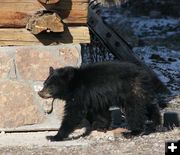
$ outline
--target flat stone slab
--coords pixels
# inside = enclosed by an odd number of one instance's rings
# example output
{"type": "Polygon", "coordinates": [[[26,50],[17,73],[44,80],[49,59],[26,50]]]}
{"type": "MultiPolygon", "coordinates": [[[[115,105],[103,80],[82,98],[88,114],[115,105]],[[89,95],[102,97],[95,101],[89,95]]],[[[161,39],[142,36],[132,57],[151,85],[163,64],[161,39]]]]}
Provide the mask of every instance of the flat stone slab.
{"type": "Polygon", "coordinates": [[[53,57],[53,54],[49,53],[51,52],[45,51],[43,52],[37,49],[37,50],[33,48],[19,48],[21,49],[17,49],[15,56],[17,68],[19,75],[22,79],[28,80],[43,81],[48,75],[48,70],[49,66],[58,67],[62,67],[62,66],[58,60],[58,58],[53,57]]]}
{"type": "Polygon", "coordinates": [[[0,83],[1,87],[0,88],[0,99],[1,97],[0,104],[0,127],[16,127],[20,125],[30,124],[39,123],[43,120],[43,117],[34,101],[32,89],[30,86],[25,83],[18,81],[6,80],[2,80],[0,83]]]}
{"type": "Polygon", "coordinates": [[[52,100],[46,100],[42,99],[37,95],[37,91],[38,91],[42,88],[43,82],[48,76],[50,66],[57,68],[67,66],[72,66],[79,67],[81,64],[81,49],[79,44],[70,45],[46,46],[28,46],[0,47],[0,128],[13,128],[22,126],[26,125],[37,124],[49,121],[57,122],[59,125],[59,120],[62,119],[64,103],[59,100],[55,101],[55,105],[52,107],[52,100]]]}
{"type": "Polygon", "coordinates": [[[9,74],[13,59],[12,58],[10,55],[11,54],[9,54],[2,50],[2,52],[0,49],[0,78],[7,78],[8,74],[9,74]]]}

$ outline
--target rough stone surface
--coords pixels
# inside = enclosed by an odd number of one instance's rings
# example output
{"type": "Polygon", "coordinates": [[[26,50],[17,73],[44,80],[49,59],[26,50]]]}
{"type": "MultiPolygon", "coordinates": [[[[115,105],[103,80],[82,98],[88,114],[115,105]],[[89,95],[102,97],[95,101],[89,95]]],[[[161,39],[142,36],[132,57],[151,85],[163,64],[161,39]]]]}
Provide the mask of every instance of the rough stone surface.
{"type": "Polygon", "coordinates": [[[32,91],[31,87],[24,83],[10,80],[6,80],[4,81],[0,81],[0,86],[1,84],[0,91],[0,126],[1,128],[8,127],[15,127],[30,124],[40,123],[43,119],[43,118],[34,102],[33,97],[32,91]]]}
{"type": "Polygon", "coordinates": [[[22,49],[18,49],[16,53],[16,58],[17,68],[19,72],[21,78],[25,79],[26,80],[30,80],[41,81],[47,78],[49,72],[48,68],[51,66],[56,67],[60,67],[60,63],[59,65],[57,58],[56,60],[49,52],[40,52],[30,48],[25,49],[21,48],[22,49]]]}
{"type": "Polygon", "coordinates": [[[79,50],[75,47],[70,47],[72,48],[66,47],[62,47],[64,48],[59,49],[59,58],[60,62],[66,66],[68,65],[73,66],[80,66],[81,62],[81,56],[79,50]]]}
{"type": "Polygon", "coordinates": [[[37,92],[42,89],[43,84],[44,80],[48,77],[49,71],[50,66],[57,68],[67,66],[73,66],[77,67],[81,65],[81,60],[80,45],[61,45],[57,46],[41,46],[7,47],[0,47],[0,128],[12,128],[21,127],[25,125],[34,124],[32,128],[37,125],[44,127],[53,127],[58,124],[58,126],[63,116],[64,106],[63,101],[57,100],[52,103],[52,99],[47,100],[43,99],[38,96],[37,92]]]}
{"type": "Polygon", "coordinates": [[[9,75],[8,74],[10,71],[13,60],[7,53],[3,52],[0,51],[0,78],[5,78],[9,75]]]}
{"type": "Polygon", "coordinates": [[[53,99],[43,99],[39,97],[38,96],[40,103],[40,104],[42,108],[44,113],[47,114],[48,114],[52,113],[53,109],[53,99]]]}
{"type": "Polygon", "coordinates": [[[53,112],[57,118],[58,120],[62,120],[64,113],[64,109],[65,101],[56,99],[55,101],[54,99],[53,108],[53,112]]]}

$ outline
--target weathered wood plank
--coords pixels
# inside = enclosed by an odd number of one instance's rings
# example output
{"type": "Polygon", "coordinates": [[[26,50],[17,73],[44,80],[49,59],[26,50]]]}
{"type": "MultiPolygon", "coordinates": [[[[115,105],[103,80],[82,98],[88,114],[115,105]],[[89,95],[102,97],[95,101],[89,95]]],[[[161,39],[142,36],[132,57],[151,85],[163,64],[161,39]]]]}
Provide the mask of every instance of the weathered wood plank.
{"type": "Polygon", "coordinates": [[[49,5],[43,4],[39,2],[36,0],[2,0],[4,1],[0,1],[1,12],[0,17],[0,27],[5,27],[3,28],[10,27],[25,27],[26,23],[30,17],[38,11],[46,10],[52,10],[59,14],[64,21],[64,22],[69,24],[73,23],[80,24],[85,24],[87,21],[87,14],[88,0],[62,0],[58,3],[49,5]]]}
{"type": "Polygon", "coordinates": [[[17,29],[9,28],[10,29],[6,28],[0,29],[0,46],[15,45],[48,45],[66,43],[89,43],[90,41],[89,31],[88,27],[83,26],[81,27],[71,27],[65,28],[65,31],[61,33],[44,33],[37,35],[36,36],[32,34],[24,28],[17,29]]]}

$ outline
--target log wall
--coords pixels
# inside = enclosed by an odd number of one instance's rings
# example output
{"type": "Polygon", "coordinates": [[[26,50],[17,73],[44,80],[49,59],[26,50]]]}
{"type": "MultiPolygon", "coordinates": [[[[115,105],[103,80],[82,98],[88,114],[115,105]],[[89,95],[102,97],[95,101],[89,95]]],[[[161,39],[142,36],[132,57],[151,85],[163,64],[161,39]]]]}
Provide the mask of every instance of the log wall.
{"type": "MultiPolygon", "coordinates": [[[[43,3],[43,0],[0,0],[0,6],[1,10],[0,17],[0,45],[19,45],[44,44],[44,42],[49,45],[49,44],[60,43],[87,43],[90,41],[89,36],[89,31],[86,25],[87,21],[87,14],[88,0],[55,0],[47,1],[52,4],[43,3]],[[40,12],[44,12],[42,11],[55,13],[59,16],[61,21],[63,25],[63,28],[58,29],[60,33],[53,33],[53,34],[45,32],[42,34],[38,34],[38,36],[32,34],[26,30],[26,26],[31,18],[40,12]]],[[[56,22],[50,23],[46,20],[40,22],[43,23],[44,30],[49,30],[48,25],[52,25],[56,22]]],[[[57,24],[55,31],[51,28],[50,32],[57,32],[57,27],[61,24],[57,24]]],[[[36,23],[40,23],[38,20],[36,23]]],[[[35,26],[36,28],[40,25],[35,26]]]]}

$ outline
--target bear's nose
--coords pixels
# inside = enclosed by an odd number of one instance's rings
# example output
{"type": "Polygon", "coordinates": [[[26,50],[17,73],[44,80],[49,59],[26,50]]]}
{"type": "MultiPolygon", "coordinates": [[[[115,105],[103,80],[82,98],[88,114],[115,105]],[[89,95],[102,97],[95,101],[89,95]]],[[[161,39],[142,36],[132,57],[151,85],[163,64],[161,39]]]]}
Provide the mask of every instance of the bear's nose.
{"type": "Polygon", "coordinates": [[[41,98],[43,96],[42,91],[42,90],[38,92],[38,94],[41,98]]]}
{"type": "Polygon", "coordinates": [[[42,89],[42,90],[38,92],[38,95],[42,98],[47,99],[52,97],[53,96],[49,94],[48,90],[44,89],[42,89]]]}

